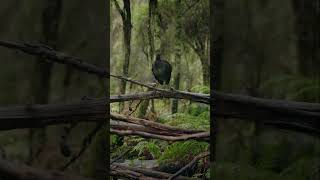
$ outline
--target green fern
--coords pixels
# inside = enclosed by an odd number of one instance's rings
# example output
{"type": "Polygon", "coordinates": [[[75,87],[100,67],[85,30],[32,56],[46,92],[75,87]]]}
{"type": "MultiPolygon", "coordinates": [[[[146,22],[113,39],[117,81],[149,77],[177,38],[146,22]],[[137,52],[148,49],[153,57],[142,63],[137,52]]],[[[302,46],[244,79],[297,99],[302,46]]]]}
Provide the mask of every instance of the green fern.
{"type": "Polygon", "coordinates": [[[153,141],[147,142],[149,141],[143,141],[139,142],[136,146],[134,146],[131,152],[135,152],[134,151],[138,152],[138,156],[141,157],[145,151],[147,151],[151,154],[154,159],[158,158],[160,156],[161,152],[160,147],[153,141]]]}
{"type": "Polygon", "coordinates": [[[202,142],[200,142],[192,140],[192,141],[181,142],[177,142],[172,144],[167,147],[159,158],[158,161],[160,166],[165,165],[170,163],[181,164],[185,164],[189,162],[193,159],[193,157],[208,149],[208,143],[202,142]]]}

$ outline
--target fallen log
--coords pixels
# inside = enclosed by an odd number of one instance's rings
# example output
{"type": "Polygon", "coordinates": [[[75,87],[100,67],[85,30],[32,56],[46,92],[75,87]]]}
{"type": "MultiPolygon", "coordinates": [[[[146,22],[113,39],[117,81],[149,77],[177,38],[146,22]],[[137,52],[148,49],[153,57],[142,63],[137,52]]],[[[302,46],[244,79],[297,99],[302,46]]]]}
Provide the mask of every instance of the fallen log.
{"type": "MultiPolygon", "coordinates": [[[[117,163],[113,163],[110,167],[111,171],[110,175],[112,176],[116,176],[123,177],[122,174],[123,176],[122,172],[124,172],[131,175],[131,177],[133,177],[137,179],[149,178],[162,179],[167,179],[171,177],[173,175],[168,173],[156,171],[148,169],[139,168],[127,166],[117,163]],[[135,176],[135,177],[133,176],[134,174],[135,176]]],[[[182,176],[180,176],[175,179],[180,180],[190,180],[192,179],[195,180],[199,178],[193,178],[182,176]]]]}

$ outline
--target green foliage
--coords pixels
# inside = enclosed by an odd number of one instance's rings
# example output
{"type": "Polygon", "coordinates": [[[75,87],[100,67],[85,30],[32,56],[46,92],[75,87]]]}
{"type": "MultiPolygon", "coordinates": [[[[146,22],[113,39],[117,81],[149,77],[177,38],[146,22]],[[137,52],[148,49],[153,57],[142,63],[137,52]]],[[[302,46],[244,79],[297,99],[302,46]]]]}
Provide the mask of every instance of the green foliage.
{"type": "Polygon", "coordinates": [[[138,156],[142,156],[146,151],[150,153],[152,155],[153,159],[155,159],[159,157],[161,153],[160,147],[153,141],[155,140],[150,140],[152,141],[141,141],[135,146],[134,147],[132,150],[132,152],[134,151],[138,152],[138,156]]]}
{"type": "Polygon", "coordinates": [[[164,123],[172,126],[176,126],[182,128],[190,129],[209,130],[210,128],[209,113],[208,109],[206,109],[203,111],[201,110],[204,110],[196,106],[193,110],[189,111],[193,114],[179,113],[178,113],[171,115],[166,116],[168,117],[162,117],[162,120],[160,117],[160,121],[164,123]]]}
{"type": "Polygon", "coordinates": [[[197,85],[191,88],[192,93],[193,92],[200,93],[209,94],[210,92],[210,87],[202,85],[197,85]]]}
{"type": "Polygon", "coordinates": [[[201,118],[205,118],[209,119],[209,107],[205,105],[193,103],[189,105],[188,109],[188,113],[193,116],[200,116],[201,118]]]}
{"type": "Polygon", "coordinates": [[[177,142],[172,144],[167,147],[159,158],[158,161],[160,166],[165,166],[168,164],[177,164],[184,165],[191,161],[193,157],[208,149],[208,144],[209,143],[193,141],[180,142],[177,142]]]}

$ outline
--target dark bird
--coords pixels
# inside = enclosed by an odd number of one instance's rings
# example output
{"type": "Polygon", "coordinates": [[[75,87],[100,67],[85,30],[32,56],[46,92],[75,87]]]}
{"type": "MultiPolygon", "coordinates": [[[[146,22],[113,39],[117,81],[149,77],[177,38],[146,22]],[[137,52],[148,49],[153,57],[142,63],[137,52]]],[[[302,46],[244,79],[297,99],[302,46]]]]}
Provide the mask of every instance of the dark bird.
{"type": "Polygon", "coordinates": [[[156,59],[152,66],[152,71],[155,78],[162,86],[164,83],[168,85],[170,81],[172,69],[172,67],[168,61],[161,59],[161,55],[159,54],[157,54],[156,57],[156,59]]]}

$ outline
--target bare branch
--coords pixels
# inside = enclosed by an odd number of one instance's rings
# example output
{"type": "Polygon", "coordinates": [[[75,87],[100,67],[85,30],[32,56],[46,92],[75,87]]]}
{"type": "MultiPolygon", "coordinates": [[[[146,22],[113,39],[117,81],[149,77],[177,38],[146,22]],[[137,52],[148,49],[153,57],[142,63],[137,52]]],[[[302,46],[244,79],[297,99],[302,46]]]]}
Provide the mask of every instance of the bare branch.
{"type": "MultiPolygon", "coordinates": [[[[131,178],[136,179],[144,179],[142,178],[148,179],[146,178],[155,179],[166,179],[173,175],[172,174],[156,171],[148,169],[139,168],[135,167],[126,166],[119,163],[114,163],[110,166],[111,172],[111,176],[116,176],[123,177],[127,173],[131,174],[131,178]],[[122,172],[127,172],[124,174],[122,174],[122,172]]],[[[196,180],[199,178],[193,178],[182,176],[178,177],[177,176],[177,180],[196,180]]]]}
{"type": "Polygon", "coordinates": [[[147,138],[159,139],[167,141],[184,141],[193,139],[194,140],[205,141],[209,141],[210,136],[210,132],[206,132],[191,134],[183,135],[175,137],[173,136],[169,136],[153,134],[145,132],[132,130],[119,130],[111,129],[110,132],[114,134],[123,135],[137,135],[147,138]]]}
{"type": "Polygon", "coordinates": [[[125,20],[125,16],[124,12],[120,7],[118,2],[116,1],[118,0],[113,0],[114,3],[116,8],[121,16],[123,20],[124,18],[125,20]]]}
{"type": "Polygon", "coordinates": [[[40,60],[47,61],[47,60],[58,63],[69,65],[75,68],[80,70],[91,74],[95,74],[101,77],[109,77],[109,72],[108,72],[104,69],[91,64],[87,63],[83,60],[80,58],[74,57],[61,52],[56,51],[50,48],[45,45],[38,44],[24,43],[17,43],[6,41],[0,40],[0,46],[6,47],[12,49],[16,49],[28,54],[42,57],[44,58],[40,60]]]}
{"type": "Polygon", "coordinates": [[[175,179],[186,170],[193,166],[196,162],[205,157],[209,156],[210,154],[209,152],[206,152],[202,153],[195,157],[194,158],[192,161],[182,168],[169,178],[168,179],[168,180],[172,180],[175,179]]]}
{"type": "Polygon", "coordinates": [[[111,103],[118,102],[134,100],[140,100],[157,99],[168,98],[185,99],[206,104],[209,104],[210,102],[210,96],[207,94],[193,93],[182,91],[175,91],[177,90],[169,91],[160,89],[160,90],[144,92],[145,93],[140,93],[121,95],[114,95],[110,97],[110,101],[111,103]]]}
{"type": "MultiPolygon", "coordinates": [[[[315,103],[293,102],[288,101],[270,100],[239,95],[214,92],[216,113],[214,115],[218,117],[229,118],[237,118],[247,120],[257,120],[264,124],[314,135],[320,135],[320,126],[319,122],[320,116],[320,105],[315,103]]],[[[83,100],[80,102],[63,104],[33,105],[0,108],[0,121],[1,123],[0,130],[5,130],[21,128],[36,128],[50,125],[85,121],[94,122],[108,120],[106,109],[107,99],[94,99],[92,100],[83,100]]],[[[110,102],[121,102],[131,100],[161,98],[174,98],[187,99],[208,104],[210,103],[209,95],[177,91],[172,91],[152,92],[147,92],[128,95],[118,95],[110,97],[110,102]]]]}
{"type": "Polygon", "coordinates": [[[83,141],[82,145],[81,150],[66,163],[61,169],[63,172],[66,169],[73,163],[78,159],[81,157],[81,156],[85,151],[91,143],[94,137],[95,137],[99,130],[103,128],[106,123],[104,122],[99,122],[93,130],[87,135],[83,141]]]}
{"type": "Polygon", "coordinates": [[[115,158],[111,161],[110,160],[110,165],[111,165],[119,160],[129,152],[130,152],[131,149],[128,149],[122,153],[117,157],[115,158]]]}
{"type": "Polygon", "coordinates": [[[110,117],[112,118],[110,119],[118,120],[131,123],[142,125],[147,127],[159,130],[164,130],[170,132],[178,133],[183,134],[183,133],[188,134],[204,132],[205,131],[198,130],[184,129],[172,126],[170,126],[144,119],[132,117],[126,117],[122,115],[114,113],[111,113],[110,117]]]}

